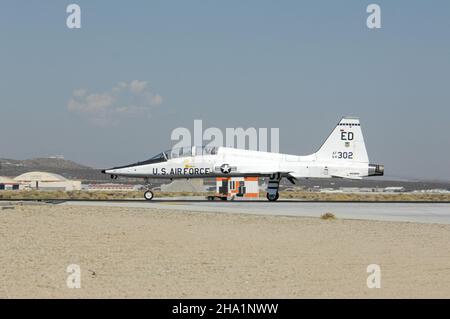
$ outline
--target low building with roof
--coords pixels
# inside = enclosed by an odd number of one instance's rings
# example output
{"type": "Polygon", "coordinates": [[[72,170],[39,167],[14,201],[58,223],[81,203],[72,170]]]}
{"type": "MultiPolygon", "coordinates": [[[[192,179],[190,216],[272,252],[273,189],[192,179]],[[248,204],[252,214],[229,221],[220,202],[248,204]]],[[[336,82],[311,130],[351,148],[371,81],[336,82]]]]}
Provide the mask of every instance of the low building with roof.
{"type": "Polygon", "coordinates": [[[18,182],[22,185],[24,189],[52,190],[59,190],[68,191],[77,190],[81,190],[81,181],[69,180],[62,176],[58,174],[46,172],[35,171],[22,174],[14,178],[14,181],[18,182]]]}
{"type": "Polygon", "coordinates": [[[384,192],[394,193],[395,192],[405,192],[405,187],[401,186],[389,186],[384,188],[384,192]]]}
{"type": "Polygon", "coordinates": [[[20,183],[9,177],[1,176],[0,177],[0,190],[19,190],[20,186],[20,183]]]}

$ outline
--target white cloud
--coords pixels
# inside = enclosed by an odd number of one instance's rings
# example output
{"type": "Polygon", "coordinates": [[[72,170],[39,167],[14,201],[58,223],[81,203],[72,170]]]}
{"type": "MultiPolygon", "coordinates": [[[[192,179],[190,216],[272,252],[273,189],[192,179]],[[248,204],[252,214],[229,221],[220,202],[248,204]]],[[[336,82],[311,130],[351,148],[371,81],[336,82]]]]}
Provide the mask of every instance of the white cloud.
{"type": "Polygon", "coordinates": [[[160,105],[163,103],[163,99],[161,95],[152,93],[146,93],[145,96],[145,98],[148,104],[155,107],[160,105]]]}
{"type": "Polygon", "coordinates": [[[129,87],[131,92],[137,94],[142,92],[146,89],[147,83],[146,81],[132,80],[134,81],[130,82],[129,87]]]}
{"type": "Polygon", "coordinates": [[[70,111],[78,111],[82,113],[93,113],[106,112],[107,108],[112,106],[115,100],[114,96],[106,94],[92,94],[80,96],[74,95],[69,101],[67,106],[70,111]]]}
{"type": "Polygon", "coordinates": [[[161,105],[163,101],[162,96],[149,90],[146,81],[134,80],[128,83],[124,82],[120,82],[108,91],[101,93],[90,93],[83,89],[78,89],[73,91],[72,96],[67,103],[67,107],[69,111],[75,112],[89,116],[89,120],[96,125],[105,125],[105,123],[116,123],[124,116],[130,117],[134,116],[149,115],[152,108],[161,105]]]}
{"type": "Polygon", "coordinates": [[[85,102],[86,100],[87,111],[94,112],[98,111],[102,111],[111,106],[113,103],[115,99],[114,97],[108,94],[91,94],[87,96],[86,95],[85,102]]]}

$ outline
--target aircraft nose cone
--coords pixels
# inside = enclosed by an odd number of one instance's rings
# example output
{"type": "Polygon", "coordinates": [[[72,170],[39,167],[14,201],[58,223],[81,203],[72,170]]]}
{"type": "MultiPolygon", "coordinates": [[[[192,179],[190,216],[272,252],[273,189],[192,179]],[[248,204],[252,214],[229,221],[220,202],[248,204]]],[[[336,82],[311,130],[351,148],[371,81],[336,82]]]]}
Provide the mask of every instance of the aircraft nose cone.
{"type": "Polygon", "coordinates": [[[106,174],[106,170],[102,170],[101,173],[106,174]]]}

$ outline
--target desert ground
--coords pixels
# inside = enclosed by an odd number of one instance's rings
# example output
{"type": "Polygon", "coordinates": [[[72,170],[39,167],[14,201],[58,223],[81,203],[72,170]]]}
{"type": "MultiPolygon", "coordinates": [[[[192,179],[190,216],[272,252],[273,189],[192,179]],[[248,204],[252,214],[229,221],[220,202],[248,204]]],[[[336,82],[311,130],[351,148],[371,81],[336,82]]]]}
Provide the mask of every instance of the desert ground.
{"type": "Polygon", "coordinates": [[[450,298],[450,225],[370,221],[316,218],[185,212],[146,208],[77,207],[42,204],[38,205],[15,205],[13,209],[0,210],[0,298],[282,298],[450,298]],[[381,288],[368,289],[366,282],[369,275],[366,271],[369,264],[378,264],[381,268],[381,288]],[[81,270],[81,288],[68,288],[66,282],[69,275],[66,271],[69,264],[78,264],[81,270]]]}
{"type": "MultiPolygon", "coordinates": [[[[333,193],[315,192],[296,190],[298,191],[286,191],[280,192],[280,199],[294,199],[310,201],[390,201],[400,202],[411,201],[450,202],[450,194],[446,193],[344,193],[333,193]]],[[[23,199],[36,200],[59,199],[94,200],[115,200],[124,199],[128,200],[133,199],[143,200],[143,191],[137,191],[51,191],[29,190],[14,191],[2,190],[0,193],[0,200],[18,200],[23,199]]],[[[213,192],[165,192],[155,191],[155,198],[180,197],[192,197],[196,196],[203,199],[207,196],[216,194],[213,192]]],[[[266,191],[260,191],[260,197],[265,199],[266,191]]]]}

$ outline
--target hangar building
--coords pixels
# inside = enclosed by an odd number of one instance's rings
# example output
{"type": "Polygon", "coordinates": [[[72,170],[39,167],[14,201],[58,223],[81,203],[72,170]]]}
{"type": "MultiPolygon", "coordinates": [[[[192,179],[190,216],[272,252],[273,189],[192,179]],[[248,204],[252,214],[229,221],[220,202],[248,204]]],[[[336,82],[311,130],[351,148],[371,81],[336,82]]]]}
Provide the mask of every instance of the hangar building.
{"type": "Polygon", "coordinates": [[[54,190],[72,191],[73,190],[81,190],[81,181],[69,180],[60,175],[52,173],[35,171],[25,173],[14,178],[15,181],[20,183],[24,189],[54,190]]]}

